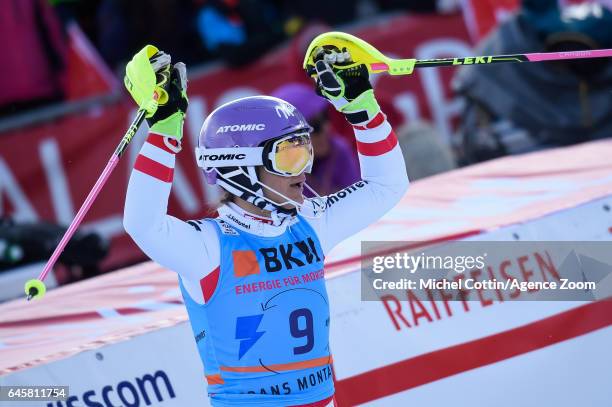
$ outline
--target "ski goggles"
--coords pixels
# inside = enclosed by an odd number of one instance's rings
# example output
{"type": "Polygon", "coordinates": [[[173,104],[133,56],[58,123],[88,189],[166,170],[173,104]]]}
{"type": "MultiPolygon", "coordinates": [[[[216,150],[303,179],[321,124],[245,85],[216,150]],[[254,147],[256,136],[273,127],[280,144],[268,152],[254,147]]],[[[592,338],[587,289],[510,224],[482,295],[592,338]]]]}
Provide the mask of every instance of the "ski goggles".
{"type": "Polygon", "coordinates": [[[213,168],[243,166],[257,166],[262,165],[268,172],[287,177],[300,175],[304,172],[310,172],[313,160],[313,151],[309,133],[305,132],[302,133],[294,133],[280,138],[267,141],[263,147],[206,148],[195,147],[198,167],[211,172],[213,168]]]}

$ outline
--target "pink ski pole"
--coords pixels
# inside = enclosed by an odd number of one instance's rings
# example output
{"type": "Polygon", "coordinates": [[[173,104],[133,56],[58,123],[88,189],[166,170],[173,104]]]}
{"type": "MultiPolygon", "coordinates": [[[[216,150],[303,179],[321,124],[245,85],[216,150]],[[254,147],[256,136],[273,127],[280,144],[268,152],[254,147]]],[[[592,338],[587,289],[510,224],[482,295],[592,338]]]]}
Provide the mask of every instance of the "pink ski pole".
{"type": "Polygon", "coordinates": [[[141,125],[145,118],[146,112],[144,109],[139,109],[137,114],[98,179],[86,198],[81,207],[57,246],[37,279],[30,279],[25,284],[25,291],[28,301],[32,299],[39,299],[43,297],[46,291],[46,287],[43,281],[58,259],[70,239],[73,235],[91,206],[113,171],[122,155],[141,125]]]}

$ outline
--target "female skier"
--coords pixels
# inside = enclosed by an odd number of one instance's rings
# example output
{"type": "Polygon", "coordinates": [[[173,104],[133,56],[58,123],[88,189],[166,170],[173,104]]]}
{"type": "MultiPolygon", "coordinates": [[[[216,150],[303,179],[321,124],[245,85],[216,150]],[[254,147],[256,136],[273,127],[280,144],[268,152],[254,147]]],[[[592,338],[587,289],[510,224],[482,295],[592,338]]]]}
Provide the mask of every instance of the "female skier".
{"type": "Polygon", "coordinates": [[[185,222],[166,214],[176,156],[180,149],[187,102],[184,64],[169,65],[169,56],[149,47],[137,54],[126,68],[126,85],[140,107],[151,106],[154,90],[159,106],[148,119],[150,133],[136,161],[128,186],[124,217],[125,229],[144,252],[157,263],[178,273],[179,282],[208,385],[208,393],[213,406],[335,406],[329,339],[329,305],[323,275],[323,258],[338,243],[374,222],[392,208],[406,192],[408,181],[402,156],[396,137],[375,99],[365,65],[336,73],[328,63],[337,55],[322,53],[316,64],[318,93],[332,103],[354,127],[362,180],[332,195],[304,199],[305,175],[314,163],[310,137],[311,128],[298,110],[283,100],[267,96],[246,97],[224,104],[212,112],[203,123],[196,150],[196,158],[209,183],[219,185],[226,194],[217,217],[185,222]]]}

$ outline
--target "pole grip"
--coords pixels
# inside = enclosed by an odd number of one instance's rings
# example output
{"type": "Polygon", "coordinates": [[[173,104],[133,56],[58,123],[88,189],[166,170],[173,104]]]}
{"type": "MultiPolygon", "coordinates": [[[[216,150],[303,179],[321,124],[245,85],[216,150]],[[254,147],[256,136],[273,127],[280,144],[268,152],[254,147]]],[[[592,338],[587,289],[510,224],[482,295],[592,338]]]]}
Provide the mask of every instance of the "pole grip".
{"type": "Polygon", "coordinates": [[[121,141],[115,150],[114,155],[121,157],[124,152],[134,136],[143,122],[145,118],[146,112],[144,109],[139,109],[137,114],[130,125],[123,137],[121,141]]]}

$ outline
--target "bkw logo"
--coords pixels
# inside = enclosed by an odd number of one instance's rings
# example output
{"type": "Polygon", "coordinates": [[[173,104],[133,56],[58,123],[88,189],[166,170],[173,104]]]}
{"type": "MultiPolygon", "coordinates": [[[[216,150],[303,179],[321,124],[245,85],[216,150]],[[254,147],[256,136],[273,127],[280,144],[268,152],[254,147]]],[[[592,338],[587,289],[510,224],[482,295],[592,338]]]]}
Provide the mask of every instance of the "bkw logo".
{"type": "Polygon", "coordinates": [[[259,251],[263,256],[265,263],[265,268],[267,272],[277,272],[283,269],[283,265],[288,270],[308,264],[311,264],[315,261],[321,261],[313,241],[310,237],[305,240],[287,244],[282,244],[277,247],[265,248],[260,248],[259,251]]]}

